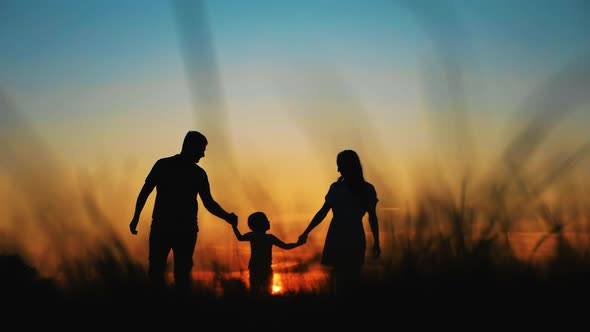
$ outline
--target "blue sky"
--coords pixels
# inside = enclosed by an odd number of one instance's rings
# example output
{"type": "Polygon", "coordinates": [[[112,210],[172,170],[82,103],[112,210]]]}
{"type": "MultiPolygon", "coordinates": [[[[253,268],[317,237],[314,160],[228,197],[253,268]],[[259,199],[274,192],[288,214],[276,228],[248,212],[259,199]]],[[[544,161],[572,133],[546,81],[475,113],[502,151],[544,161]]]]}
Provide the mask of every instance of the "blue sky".
{"type": "MultiPolygon", "coordinates": [[[[304,149],[301,138],[317,130],[305,120],[311,115],[326,123],[322,128],[330,137],[332,124],[342,125],[339,130],[348,130],[358,123],[354,112],[344,122],[335,110],[346,96],[359,114],[365,112],[385,149],[401,153],[427,152],[425,131],[430,129],[425,113],[439,113],[457,106],[447,102],[459,90],[469,113],[489,115],[502,130],[508,125],[495,115],[516,113],[520,104],[543,82],[575,59],[590,55],[588,7],[587,1],[530,0],[445,1],[206,1],[206,14],[200,17],[195,2],[146,1],[30,1],[3,0],[0,4],[0,87],[54,148],[85,163],[94,151],[118,159],[134,151],[143,154],[147,160],[176,148],[179,138],[192,123],[199,127],[199,93],[191,83],[196,79],[220,96],[229,123],[227,128],[235,142],[248,142],[253,149],[270,149],[272,145],[256,142],[256,135],[262,132],[274,137],[278,144],[293,144],[293,150],[304,149]],[[313,95],[313,102],[332,106],[299,112],[313,95]],[[209,41],[194,43],[203,27],[207,28],[209,41]],[[446,75],[450,70],[463,84],[456,88],[446,75]],[[201,75],[188,69],[206,70],[209,66],[213,76],[201,75]],[[184,45],[181,32],[188,28],[189,43],[184,45]],[[149,142],[155,130],[160,134],[156,142],[149,142]]],[[[488,141],[494,141],[495,126],[475,129],[481,132],[490,131],[488,141]]]]}
{"type": "MultiPolygon", "coordinates": [[[[367,1],[222,1],[207,2],[212,32],[221,51],[218,55],[229,61],[245,61],[250,57],[271,57],[311,59],[329,59],[335,56],[359,58],[367,53],[376,53],[379,57],[371,58],[385,63],[391,61],[408,61],[416,47],[423,47],[429,37],[434,35],[447,39],[438,42],[449,44],[482,45],[477,57],[489,58],[493,65],[511,65],[517,67],[555,62],[587,50],[587,4],[583,1],[367,1]],[[421,20],[428,16],[441,30],[427,31],[421,20]]],[[[164,70],[178,61],[178,44],[173,1],[62,1],[20,1],[4,0],[0,6],[0,44],[3,48],[0,65],[5,84],[39,85],[65,81],[100,81],[143,70],[164,70]]]]}

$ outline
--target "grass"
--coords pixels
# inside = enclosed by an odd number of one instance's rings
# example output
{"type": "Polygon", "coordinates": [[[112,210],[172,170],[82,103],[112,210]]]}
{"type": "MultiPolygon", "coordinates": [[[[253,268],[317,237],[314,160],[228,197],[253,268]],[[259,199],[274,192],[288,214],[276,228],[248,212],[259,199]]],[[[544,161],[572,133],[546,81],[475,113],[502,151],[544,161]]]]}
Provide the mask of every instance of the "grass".
{"type": "Polygon", "coordinates": [[[105,249],[105,253],[68,267],[68,287],[63,287],[53,279],[44,279],[17,254],[0,256],[1,280],[3,303],[15,303],[15,308],[25,308],[29,313],[38,309],[44,312],[76,312],[83,307],[86,315],[107,315],[101,319],[136,317],[144,324],[158,320],[165,322],[186,311],[183,320],[192,317],[202,323],[209,322],[221,327],[233,327],[289,322],[289,327],[305,326],[301,320],[311,319],[319,324],[350,323],[376,324],[400,314],[399,320],[408,321],[408,313],[417,312],[427,316],[436,315],[462,317],[466,315],[491,318],[501,312],[510,315],[526,310],[553,315],[564,312],[575,312],[577,301],[586,301],[590,292],[590,263],[586,252],[573,247],[559,232],[555,255],[544,261],[542,265],[515,257],[498,236],[486,237],[473,241],[446,236],[426,238],[424,234],[415,234],[396,244],[397,255],[378,265],[369,264],[365,278],[358,291],[354,295],[331,294],[327,292],[299,292],[260,298],[250,296],[243,281],[237,278],[219,279],[218,283],[223,290],[222,296],[208,285],[197,283],[191,293],[182,298],[176,297],[171,289],[158,297],[151,293],[143,269],[129,260],[122,260],[105,249]]]}
{"type": "MultiPolygon", "coordinates": [[[[242,327],[280,323],[291,328],[308,328],[310,323],[331,325],[361,323],[365,326],[406,322],[421,323],[412,318],[417,312],[424,317],[443,317],[461,320],[467,317],[477,317],[488,321],[517,316],[526,318],[525,312],[534,312],[536,319],[567,316],[571,322],[590,296],[590,257],[586,241],[574,242],[565,233],[586,234],[585,223],[587,219],[582,201],[574,206],[528,197],[514,197],[512,193],[480,190],[468,201],[465,186],[457,197],[444,192],[424,192],[420,201],[403,215],[380,215],[383,256],[379,261],[368,260],[364,279],[357,292],[350,295],[330,294],[324,284],[319,291],[299,291],[263,298],[250,297],[243,279],[226,276],[223,262],[212,262],[220,272],[215,274],[215,284],[196,283],[193,292],[179,299],[171,290],[158,296],[151,293],[144,268],[134,260],[114,231],[108,228],[109,222],[101,222],[110,236],[87,254],[77,259],[64,260],[59,268],[59,279],[44,278],[17,252],[0,255],[0,282],[2,301],[20,312],[51,312],[56,317],[82,316],[102,324],[116,318],[125,322],[147,326],[156,321],[171,324],[186,320],[187,324],[211,322],[220,327],[242,327]],[[544,226],[544,236],[540,237],[528,256],[518,255],[509,239],[511,233],[533,217],[544,226]],[[552,253],[540,261],[534,257],[548,240],[555,242],[552,253]]],[[[97,220],[102,220],[98,208],[93,206],[97,220]]],[[[297,271],[305,272],[305,266],[298,265],[297,271]]]]}

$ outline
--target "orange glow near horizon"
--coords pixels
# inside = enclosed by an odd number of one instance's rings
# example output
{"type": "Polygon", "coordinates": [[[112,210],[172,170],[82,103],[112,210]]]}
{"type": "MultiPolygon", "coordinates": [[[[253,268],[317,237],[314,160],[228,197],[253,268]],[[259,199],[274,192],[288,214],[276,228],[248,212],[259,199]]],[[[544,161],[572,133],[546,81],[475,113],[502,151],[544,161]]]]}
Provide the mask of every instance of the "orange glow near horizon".
{"type": "MultiPolygon", "coordinates": [[[[101,256],[103,250],[114,249],[119,242],[124,251],[115,251],[115,257],[130,259],[145,269],[147,262],[147,247],[151,210],[155,192],[151,196],[142,214],[137,237],[129,233],[128,224],[133,211],[136,195],[144,176],[118,171],[101,170],[76,176],[71,173],[55,171],[50,167],[47,176],[39,176],[34,172],[27,175],[36,180],[28,186],[15,187],[10,176],[0,177],[2,188],[0,198],[4,203],[0,208],[2,214],[9,217],[0,222],[3,252],[18,251],[46,276],[63,278],[61,270],[67,265],[86,261],[90,263],[101,256]],[[128,179],[138,183],[129,185],[128,179]]],[[[295,241],[321,203],[327,186],[334,178],[333,166],[329,166],[331,176],[310,175],[317,183],[307,184],[298,177],[282,177],[280,173],[274,174],[280,181],[251,181],[260,186],[233,201],[222,191],[223,185],[217,186],[214,193],[219,202],[229,210],[233,207],[240,217],[239,226],[242,231],[248,231],[245,221],[248,214],[256,210],[266,211],[271,223],[270,232],[287,242],[295,241]]],[[[199,219],[200,231],[195,256],[195,280],[206,280],[220,264],[224,274],[246,280],[247,273],[242,272],[249,256],[247,244],[237,242],[228,225],[211,215],[200,205],[199,219]]],[[[307,245],[288,251],[276,250],[273,258],[277,268],[273,285],[277,287],[275,294],[302,291],[316,291],[325,281],[325,272],[313,269],[302,274],[281,271],[286,265],[302,261],[307,265],[318,264],[315,258],[320,252],[330,219],[330,215],[310,235],[307,245]]],[[[416,203],[410,201],[408,205],[378,207],[384,263],[391,262],[396,246],[403,242],[403,228],[417,226],[405,224],[408,214],[416,216],[416,203]]],[[[520,258],[527,259],[535,240],[522,241],[515,239],[515,247],[520,258]]],[[[516,225],[521,230],[529,227],[543,234],[544,222],[536,218],[516,225]]],[[[534,259],[550,256],[555,240],[551,238],[537,252],[534,259]]],[[[581,199],[577,204],[584,205],[583,195],[568,196],[574,204],[576,198],[581,199]]],[[[373,242],[366,226],[368,246],[373,242]]],[[[582,218],[579,223],[583,230],[586,221],[582,218]]],[[[441,229],[440,225],[432,224],[429,226],[441,229]]],[[[439,216],[444,212],[431,211],[439,216]]],[[[429,204],[445,203],[434,201],[429,204]]]]}
{"type": "MultiPolygon", "coordinates": [[[[328,271],[321,267],[317,261],[310,262],[307,271],[301,272],[290,272],[288,268],[297,264],[297,253],[274,265],[280,272],[274,272],[271,293],[273,295],[296,294],[300,293],[319,294],[327,290],[328,276],[328,271]]],[[[541,267],[550,258],[555,254],[555,250],[559,240],[559,236],[553,235],[547,237],[547,233],[541,232],[513,232],[508,235],[511,246],[515,251],[516,258],[522,261],[530,261],[541,267]],[[546,237],[538,248],[534,247],[546,237]]],[[[214,289],[219,296],[223,295],[223,288],[219,284],[222,279],[233,280],[238,280],[245,288],[249,288],[248,270],[238,271],[217,272],[206,269],[196,268],[192,274],[193,280],[196,284],[214,289]]],[[[384,252],[380,262],[371,260],[366,272],[378,275],[386,265],[396,261],[396,253],[390,252],[384,252]]],[[[570,232],[563,234],[576,248],[590,248],[590,234],[582,234],[570,232]]],[[[171,270],[167,273],[167,280],[170,285],[174,284],[173,274],[171,270]]],[[[402,233],[397,234],[399,242],[406,236],[412,239],[413,235],[402,233]]],[[[391,245],[392,239],[384,237],[384,248],[391,245]]]]}

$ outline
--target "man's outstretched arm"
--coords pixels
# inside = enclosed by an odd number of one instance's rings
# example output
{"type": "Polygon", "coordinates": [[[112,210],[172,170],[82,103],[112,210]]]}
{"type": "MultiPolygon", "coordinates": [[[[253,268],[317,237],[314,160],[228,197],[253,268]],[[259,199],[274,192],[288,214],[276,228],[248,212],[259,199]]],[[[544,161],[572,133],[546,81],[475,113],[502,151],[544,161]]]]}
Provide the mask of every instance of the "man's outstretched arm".
{"type": "Polygon", "coordinates": [[[204,206],[209,212],[218,217],[226,221],[231,225],[237,224],[238,218],[236,214],[225,211],[213,198],[210,191],[210,189],[208,186],[200,192],[200,196],[204,206]]]}
{"type": "Polygon", "coordinates": [[[150,183],[146,182],[141,189],[139,194],[137,198],[135,210],[132,220],[129,225],[132,234],[138,234],[136,229],[139,222],[139,218],[145,204],[149,196],[155,187],[155,185],[150,183]]]}

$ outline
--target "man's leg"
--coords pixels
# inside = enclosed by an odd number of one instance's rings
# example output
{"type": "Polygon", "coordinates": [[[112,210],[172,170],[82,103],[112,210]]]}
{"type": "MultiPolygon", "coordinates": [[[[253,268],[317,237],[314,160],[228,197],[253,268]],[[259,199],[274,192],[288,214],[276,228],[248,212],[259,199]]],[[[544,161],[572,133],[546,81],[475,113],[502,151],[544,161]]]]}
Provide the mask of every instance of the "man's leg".
{"type": "Polygon", "coordinates": [[[168,236],[164,231],[152,225],[149,238],[149,254],[148,275],[152,287],[156,294],[157,295],[161,295],[165,292],[166,284],[165,277],[167,258],[171,249],[168,236]]]}
{"type": "Polygon", "coordinates": [[[184,296],[189,295],[192,289],[192,278],[191,274],[193,265],[193,255],[196,244],[197,236],[197,230],[187,230],[184,232],[178,233],[173,247],[174,263],[174,269],[175,289],[178,295],[184,296]]]}

